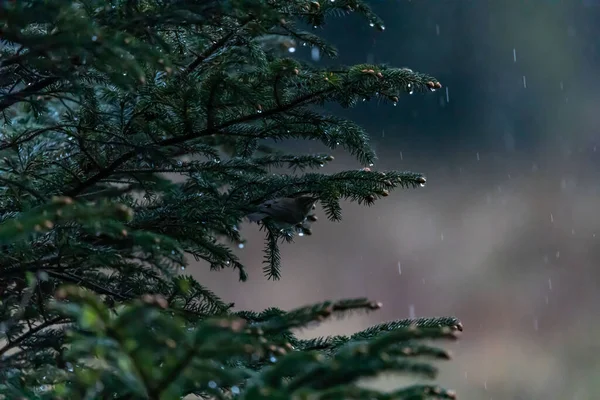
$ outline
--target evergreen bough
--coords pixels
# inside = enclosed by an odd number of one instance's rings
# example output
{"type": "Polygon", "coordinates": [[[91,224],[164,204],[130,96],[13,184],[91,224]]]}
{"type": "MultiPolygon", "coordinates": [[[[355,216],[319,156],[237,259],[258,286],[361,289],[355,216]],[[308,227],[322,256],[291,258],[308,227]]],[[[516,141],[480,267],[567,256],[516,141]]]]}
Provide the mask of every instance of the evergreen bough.
{"type": "MultiPolygon", "coordinates": [[[[389,372],[435,376],[436,368],[423,358],[448,359],[448,352],[424,343],[422,339],[454,339],[462,324],[454,317],[402,320],[378,325],[353,335],[301,340],[293,335],[294,330],[333,316],[378,309],[381,305],[364,299],[326,302],[286,312],[276,308],[258,312],[238,312],[197,281],[180,273],[190,255],[209,264],[211,269],[233,268],[244,281],[248,274],[230,247],[244,242],[238,226],[259,204],[268,199],[309,193],[318,198],[329,219],[341,219],[340,201],[346,199],[369,205],[395,188],[424,186],[425,180],[419,173],[363,170],[327,174],[307,172],[334,160],[327,154],[292,155],[275,150],[272,143],[286,139],[317,140],[331,149],[341,146],[366,166],[376,159],[363,129],[350,121],[321,112],[327,102],[349,107],[364,99],[377,98],[395,102],[405,92],[434,90],[440,86],[435,77],[378,64],[324,69],[288,57],[287,48],[302,43],[319,48],[323,55],[335,57],[335,49],[300,26],[322,26],[327,16],[353,12],[363,15],[375,29],[385,28],[365,3],[357,0],[77,0],[19,0],[0,3],[0,56],[0,397],[6,399],[175,399],[192,393],[205,398],[284,399],[398,399],[454,398],[454,393],[431,385],[415,385],[388,394],[359,386],[359,379],[389,372]],[[288,167],[290,173],[272,174],[272,168],[288,167]]],[[[280,278],[279,242],[291,242],[298,230],[311,233],[307,226],[283,227],[268,219],[262,224],[266,237],[264,273],[270,278],[280,278]]]]}

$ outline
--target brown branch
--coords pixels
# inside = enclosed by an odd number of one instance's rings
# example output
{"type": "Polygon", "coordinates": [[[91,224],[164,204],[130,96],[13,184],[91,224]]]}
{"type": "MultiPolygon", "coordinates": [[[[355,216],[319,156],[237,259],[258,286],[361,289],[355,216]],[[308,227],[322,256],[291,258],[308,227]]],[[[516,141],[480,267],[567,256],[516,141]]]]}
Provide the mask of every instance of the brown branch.
{"type": "Polygon", "coordinates": [[[184,75],[187,75],[194,71],[201,63],[213,54],[222,46],[226,43],[233,37],[237,34],[250,22],[255,18],[249,17],[241,23],[239,27],[234,31],[223,37],[217,41],[210,47],[201,54],[197,56],[195,60],[188,66],[184,72],[184,75]]]}
{"type": "Polygon", "coordinates": [[[55,278],[59,279],[79,285],[93,290],[100,294],[108,295],[118,299],[122,301],[131,299],[126,296],[119,293],[114,292],[104,287],[100,286],[81,277],[80,277],[66,273],[61,273],[49,270],[46,270],[47,274],[55,278]]]}
{"type": "Polygon", "coordinates": [[[39,325],[29,330],[25,333],[16,339],[8,343],[0,349],[0,356],[4,354],[11,349],[17,346],[24,341],[40,331],[53,325],[57,325],[66,321],[66,318],[62,317],[55,317],[55,318],[42,323],[39,325]]]}
{"type": "MultiPolygon", "coordinates": [[[[298,98],[282,107],[267,110],[259,114],[250,114],[240,118],[232,120],[218,126],[213,129],[205,129],[199,132],[193,132],[189,134],[170,138],[156,143],[157,147],[163,147],[177,145],[192,139],[211,135],[220,130],[237,124],[244,123],[264,118],[280,113],[285,112],[306,102],[323,95],[334,89],[329,88],[318,92],[305,95],[298,98]]],[[[75,197],[101,180],[109,177],[120,167],[136,155],[136,151],[131,151],[121,155],[108,166],[96,174],[67,192],[63,194],[70,197],[75,197]]]]}
{"type": "Polygon", "coordinates": [[[23,100],[27,97],[35,94],[47,87],[59,81],[61,79],[57,77],[50,77],[37,82],[27,87],[19,92],[12,94],[5,95],[3,100],[0,103],[0,111],[4,110],[16,103],[17,103],[23,100]]]}

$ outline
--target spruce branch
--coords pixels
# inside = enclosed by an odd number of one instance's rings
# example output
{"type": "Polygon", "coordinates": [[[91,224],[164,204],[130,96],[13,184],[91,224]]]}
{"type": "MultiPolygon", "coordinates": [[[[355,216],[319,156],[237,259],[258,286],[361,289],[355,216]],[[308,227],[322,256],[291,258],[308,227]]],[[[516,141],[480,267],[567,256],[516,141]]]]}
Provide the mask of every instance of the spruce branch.
{"type": "Polygon", "coordinates": [[[39,95],[41,91],[59,82],[61,78],[55,77],[49,77],[30,85],[18,92],[14,93],[8,93],[2,96],[3,97],[0,101],[0,111],[4,110],[16,103],[22,101],[28,97],[34,95],[39,95]]]}
{"type": "MultiPolygon", "coordinates": [[[[429,341],[454,338],[462,326],[454,317],[390,321],[351,335],[299,340],[293,332],[331,317],[371,311],[380,306],[366,299],[321,302],[289,311],[273,308],[260,312],[239,311],[190,276],[181,275],[192,258],[215,270],[233,268],[242,281],[249,277],[233,246],[245,244],[242,221],[267,202],[283,197],[316,199],[330,220],[341,220],[343,199],[370,206],[396,189],[423,187],[426,178],[414,172],[374,170],[375,155],[367,132],[355,123],[328,114],[323,106],[331,103],[351,108],[371,98],[395,103],[403,93],[437,90],[442,85],[433,77],[404,68],[365,64],[327,69],[293,58],[290,49],[302,42],[320,49],[322,54],[335,58],[337,50],[317,35],[302,30],[302,25],[322,26],[330,16],[356,12],[381,31],[385,27],[362,0],[311,1],[301,0],[162,1],[150,0],[106,3],[100,0],[43,2],[27,0],[6,3],[0,16],[0,29],[6,44],[0,51],[0,109],[3,115],[0,144],[0,246],[1,324],[5,322],[7,342],[0,349],[0,398],[59,398],[176,399],[192,393],[204,398],[389,398],[451,397],[452,393],[426,385],[405,388],[390,394],[358,388],[360,379],[390,371],[434,377],[435,361],[449,359],[449,353],[429,341]],[[343,148],[365,167],[361,169],[324,174],[318,169],[336,160],[329,154],[298,154],[278,147],[283,140],[315,140],[331,151],[343,148]],[[34,289],[27,289],[30,276],[38,278],[34,289]]],[[[267,218],[260,228],[265,234],[264,274],[272,280],[282,277],[280,244],[293,242],[296,234],[310,234],[317,217],[309,212],[301,223],[292,226],[267,218]]]]}

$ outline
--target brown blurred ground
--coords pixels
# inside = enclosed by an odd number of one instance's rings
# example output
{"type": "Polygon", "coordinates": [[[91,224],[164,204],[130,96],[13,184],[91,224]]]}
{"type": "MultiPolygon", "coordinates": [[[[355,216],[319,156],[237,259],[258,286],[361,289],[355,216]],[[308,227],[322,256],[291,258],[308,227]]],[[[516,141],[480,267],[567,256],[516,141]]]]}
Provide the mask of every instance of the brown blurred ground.
{"type": "MultiPolygon", "coordinates": [[[[486,158],[485,154],[458,157],[444,170],[415,161],[420,170],[430,171],[428,188],[400,191],[370,208],[346,205],[342,223],[325,222],[323,216],[314,226],[314,234],[283,247],[284,260],[283,279],[277,282],[265,281],[260,270],[262,238],[256,228],[248,225],[242,228],[251,240],[240,253],[251,273],[250,282],[237,283],[235,273],[210,273],[201,265],[193,266],[193,274],[238,308],[259,310],[271,306],[290,308],[321,300],[365,296],[385,303],[382,310],[368,317],[356,317],[304,333],[310,335],[352,332],[382,321],[409,317],[411,307],[416,316],[456,315],[464,322],[465,332],[459,344],[449,344],[456,357],[454,361],[442,365],[441,382],[458,390],[464,399],[477,399],[484,395],[496,399],[592,399],[595,377],[600,370],[597,354],[600,327],[597,310],[599,300],[600,220],[596,217],[600,194],[597,179],[574,173],[564,174],[552,166],[560,159],[561,168],[568,164],[573,170],[589,168],[582,155],[591,156],[590,151],[564,159],[549,150],[540,156],[537,168],[532,168],[533,160],[511,160],[516,165],[529,163],[529,169],[511,172],[494,164],[507,165],[505,160],[495,162],[486,158]]],[[[405,154],[400,169],[411,161],[405,154]]],[[[385,167],[394,167],[395,160],[387,160],[385,167]]]]}

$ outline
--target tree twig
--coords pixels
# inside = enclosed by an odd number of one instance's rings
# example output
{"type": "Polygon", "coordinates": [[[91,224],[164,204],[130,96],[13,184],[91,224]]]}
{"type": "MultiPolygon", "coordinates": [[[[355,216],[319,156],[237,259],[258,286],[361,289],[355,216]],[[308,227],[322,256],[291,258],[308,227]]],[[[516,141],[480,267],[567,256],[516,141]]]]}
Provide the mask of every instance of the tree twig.
{"type": "Polygon", "coordinates": [[[37,82],[25,88],[19,92],[12,94],[5,95],[3,100],[0,103],[0,111],[4,110],[14,104],[19,102],[23,100],[27,97],[33,95],[47,87],[57,82],[61,79],[57,77],[50,77],[37,82]]]}

